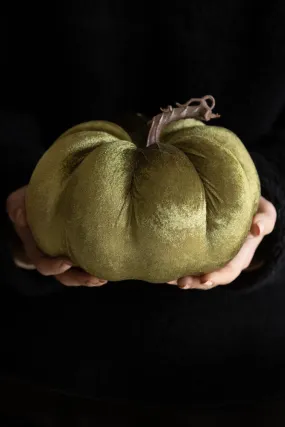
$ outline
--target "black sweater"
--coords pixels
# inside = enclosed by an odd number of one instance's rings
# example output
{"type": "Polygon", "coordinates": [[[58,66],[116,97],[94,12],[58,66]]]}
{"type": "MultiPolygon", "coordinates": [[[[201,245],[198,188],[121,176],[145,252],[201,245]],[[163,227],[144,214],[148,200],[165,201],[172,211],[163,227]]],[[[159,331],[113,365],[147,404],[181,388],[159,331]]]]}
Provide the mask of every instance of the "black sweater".
{"type": "MultiPolygon", "coordinates": [[[[118,2],[111,6],[111,2],[69,2],[67,8],[50,3],[29,9],[24,5],[16,10],[2,10],[0,31],[2,43],[1,64],[0,141],[3,157],[1,176],[1,215],[3,242],[1,250],[3,290],[2,307],[10,303],[20,311],[24,326],[30,332],[24,337],[45,361],[47,352],[53,363],[46,378],[52,378],[66,388],[80,385],[84,393],[135,396],[144,395],[144,387],[149,384],[148,396],[182,399],[183,387],[187,385],[186,399],[214,399],[213,392],[223,398],[234,395],[253,367],[267,370],[272,392],[278,389],[271,368],[279,365],[285,352],[280,328],[285,327],[283,278],[285,254],[285,177],[284,170],[285,146],[285,8],[282,0],[272,0],[269,5],[255,7],[244,1],[199,1],[182,0],[164,8],[154,5],[118,2]],[[262,182],[262,194],[274,204],[278,213],[277,223],[273,233],[264,239],[260,249],[267,262],[258,272],[244,273],[231,285],[206,292],[193,291],[183,292],[173,287],[138,283],[110,284],[100,289],[64,289],[52,279],[43,278],[37,273],[18,270],[13,265],[8,247],[9,224],[5,211],[5,200],[9,192],[27,183],[39,157],[61,132],[79,122],[95,119],[115,120],[122,112],[140,112],[150,116],[158,113],[160,107],[208,94],[214,95],[221,118],[214,123],[232,129],[243,141],[253,157],[262,182]],[[44,331],[35,348],[33,334],[35,316],[39,316],[44,331]],[[44,298],[18,297],[19,289],[22,294],[35,295],[45,294],[53,290],[61,291],[44,298]],[[80,364],[75,374],[72,363],[66,363],[65,350],[80,364]],[[61,360],[53,359],[55,344],[61,360]],[[232,366],[242,366],[243,376],[238,373],[232,366]],[[221,380],[219,368],[228,373],[221,380]],[[92,345],[95,334],[99,348],[92,345]],[[76,359],[79,348],[81,357],[76,359]]],[[[38,378],[42,374],[39,359],[29,366],[30,354],[27,349],[21,369],[38,378]]],[[[255,382],[246,385],[243,395],[248,395],[250,390],[270,390],[261,386],[259,371],[255,370],[255,382]]],[[[6,337],[16,334],[16,349],[24,330],[11,320],[6,337]]],[[[11,349],[5,359],[12,370],[19,361],[11,349]]]]}

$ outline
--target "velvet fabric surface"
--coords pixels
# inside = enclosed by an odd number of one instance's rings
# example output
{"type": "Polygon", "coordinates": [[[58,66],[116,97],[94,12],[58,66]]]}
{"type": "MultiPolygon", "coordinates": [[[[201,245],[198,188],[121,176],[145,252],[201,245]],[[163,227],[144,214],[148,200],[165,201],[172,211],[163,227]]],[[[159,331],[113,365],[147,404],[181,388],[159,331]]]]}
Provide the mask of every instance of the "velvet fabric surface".
{"type": "Polygon", "coordinates": [[[123,129],[114,123],[103,121],[92,121],[75,126],[63,133],[43,156],[36,167],[28,187],[27,202],[28,221],[39,247],[50,256],[68,256],[75,265],[96,276],[111,281],[134,279],[157,283],[162,283],[190,274],[199,275],[221,267],[236,255],[248,234],[260,196],[260,183],[253,161],[239,138],[228,129],[207,125],[197,119],[182,119],[166,125],[157,143],[145,148],[140,148],[123,129]]]}

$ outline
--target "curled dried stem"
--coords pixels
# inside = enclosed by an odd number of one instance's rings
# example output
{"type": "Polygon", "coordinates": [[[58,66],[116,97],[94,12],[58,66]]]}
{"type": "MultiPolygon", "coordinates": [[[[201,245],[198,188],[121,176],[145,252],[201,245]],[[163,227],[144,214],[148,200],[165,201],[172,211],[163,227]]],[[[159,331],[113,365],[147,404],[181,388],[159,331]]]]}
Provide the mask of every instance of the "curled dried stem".
{"type": "Polygon", "coordinates": [[[212,111],[215,106],[215,101],[214,97],[210,95],[207,95],[202,98],[192,98],[184,104],[176,103],[176,108],[173,108],[170,104],[166,109],[161,108],[161,113],[155,116],[151,121],[151,127],[148,136],[147,142],[147,146],[154,144],[159,142],[160,135],[163,128],[168,124],[174,121],[182,119],[190,118],[194,118],[198,120],[207,121],[211,120],[211,119],[220,117],[220,114],[214,114],[212,111]],[[195,103],[196,105],[192,105],[195,103]]]}

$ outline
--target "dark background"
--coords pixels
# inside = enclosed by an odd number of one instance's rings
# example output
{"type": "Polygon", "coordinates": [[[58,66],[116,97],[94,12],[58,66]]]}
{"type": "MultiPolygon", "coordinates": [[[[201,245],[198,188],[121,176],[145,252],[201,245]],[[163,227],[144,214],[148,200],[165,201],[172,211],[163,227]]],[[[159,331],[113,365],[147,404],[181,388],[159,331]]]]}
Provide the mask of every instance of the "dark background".
{"type": "Polygon", "coordinates": [[[183,0],[163,8],[153,4],[151,8],[142,3],[80,2],[73,0],[68,3],[42,2],[33,7],[24,3],[20,6],[13,3],[1,5],[0,18],[1,53],[0,58],[0,145],[2,157],[0,172],[0,230],[2,241],[0,249],[0,364],[2,396],[0,410],[5,415],[26,419],[28,425],[46,425],[64,422],[76,425],[77,417],[82,418],[81,425],[89,425],[85,417],[98,415],[101,425],[108,425],[107,412],[124,424],[127,413],[135,425],[149,423],[148,417],[160,424],[173,421],[172,425],[195,422],[241,422],[243,414],[250,420],[263,416],[263,426],[282,422],[285,372],[284,204],[285,30],[285,10],[283,1],[273,0],[268,4],[255,6],[245,1],[198,2],[183,0]],[[263,190],[279,211],[276,232],[266,240],[269,260],[266,269],[254,274],[243,273],[234,293],[235,285],[204,292],[182,292],[173,287],[135,282],[113,283],[99,289],[64,289],[53,280],[14,268],[9,245],[12,231],[5,212],[5,200],[10,192],[27,183],[39,157],[61,132],[82,121],[94,119],[111,119],[124,112],[142,112],[150,117],[159,111],[159,107],[208,94],[214,94],[221,119],[218,124],[230,128],[240,136],[248,149],[258,154],[263,190]]]}

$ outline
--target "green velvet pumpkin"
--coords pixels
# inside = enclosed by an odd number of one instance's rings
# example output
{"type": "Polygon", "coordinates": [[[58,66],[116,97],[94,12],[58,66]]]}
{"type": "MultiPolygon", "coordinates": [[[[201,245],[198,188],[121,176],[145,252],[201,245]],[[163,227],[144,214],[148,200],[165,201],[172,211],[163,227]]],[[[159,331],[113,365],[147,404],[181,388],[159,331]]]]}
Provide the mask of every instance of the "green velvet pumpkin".
{"type": "Polygon", "coordinates": [[[42,157],[35,169],[28,187],[26,204],[28,221],[39,248],[49,256],[67,256],[78,266],[95,276],[112,281],[136,279],[152,282],[165,282],[190,274],[197,275],[211,271],[225,265],[240,249],[249,231],[260,196],[260,184],[256,170],[250,156],[239,138],[227,129],[205,124],[195,119],[183,119],[166,125],[161,133],[159,143],[145,148],[138,148],[127,133],[116,124],[103,121],[92,121],[75,126],[60,136],[42,157]]]}

